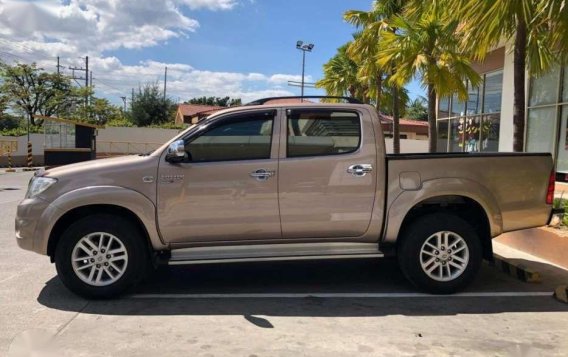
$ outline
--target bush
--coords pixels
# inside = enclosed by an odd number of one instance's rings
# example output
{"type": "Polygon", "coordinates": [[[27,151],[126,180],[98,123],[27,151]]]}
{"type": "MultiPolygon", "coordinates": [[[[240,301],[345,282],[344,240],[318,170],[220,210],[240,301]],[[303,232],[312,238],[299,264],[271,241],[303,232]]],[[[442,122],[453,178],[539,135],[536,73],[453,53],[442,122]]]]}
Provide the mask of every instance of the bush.
{"type": "Polygon", "coordinates": [[[567,211],[566,212],[563,216],[562,220],[561,225],[566,226],[568,226],[568,199],[559,198],[555,198],[553,203],[553,207],[556,208],[563,208],[567,211]]]}

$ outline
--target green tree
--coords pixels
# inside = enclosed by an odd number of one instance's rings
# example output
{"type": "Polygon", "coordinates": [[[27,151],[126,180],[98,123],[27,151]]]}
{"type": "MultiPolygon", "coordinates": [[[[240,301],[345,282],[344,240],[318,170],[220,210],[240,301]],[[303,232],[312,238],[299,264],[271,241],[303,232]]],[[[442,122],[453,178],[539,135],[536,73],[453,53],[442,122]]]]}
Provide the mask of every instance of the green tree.
{"type": "Polygon", "coordinates": [[[466,79],[474,86],[480,85],[480,76],[471,68],[468,54],[459,49],[460,40],[458,30],[459,21],[449,18],[437,1],[433,1],[423,5],[419,12],[405,12],[404,16],[394,16],[389,25],[398,30],[394,31],[385,31],[381,40],[377,63],[381,66],[396,65],[395,70],[388,80],[396,85],[401,86],[413,78],[419,78],[427,89],[428,100],[429,152],[435,152],[437,141],[435,104],[437,95],[444,96],[450,95],[455,92],[462,101],[467,99],[466,79]]]}
{"type": "Polygon", "coordinates": [[[131,106],[131,113],[130,113],[132,122],[138,126],[144,126],[155,125],[167,122],[171,119],[171,108],[176,105],[168,98],[164,98],[163,93],[157,83],[152,83],[139,88],[137,93],[135,93],[131,106]]]}
{"type": "Polygon", "coordinates": [[[486,1],[472,0],[444,0],[443,5],[448,7],[455,18],[462,22],[463,42],[467,48],[474,48],[475,59],[482,60],[491,49],[504,39],[513,42],[514,100],[513,122],[514,128],[513,136],[514,140],[513,147],[514,151],[524,151],[525,115],[525,76],[526,70],[532,75],[537,76],[544,73],[556,62],[565,61],[568,54],[568,5],[565,1],[551,0],[525,0],[521,1],[501,0],[486,1]]]}
{"type": "Polygon", "coordinates": [[[316,82],[316,87],[325,89],[327,95],[334,96],[347,96],[358,99],[364,102],[368,102],[368,85],[365,81],[360,79],[358,75],[358,64],[347,55],[347,50],[351,43],[350,42],[338,48],[336,55],[323,65],[323,70],[324,74],[323,78],[316,82]]]}
{"type": "Polygon", "coordinates": [[[409,102],[406,108],[406,116],[410,119],[424,121],[428,121],[428,111],[425,97],[418,97],[413,100],[409,102]]]}
{"type": "Polygon", "coordinates": [[[208,97],[204,96],[190,99],[187,103],[190,104],[197,104],[215,106],[226,107],[239,106],[243,104],[240,98],[230,98],[229,96],[223,97],[212,97],[214,96],[208,97]]]}
{"type": "MultiPolygon", "coordinates": [[[[401,14],[407,1],[403,0],[374,0],[371,11],[348,10],[344,15],[344,19],[354,25],[361,30],[349,47],[347,51],[348,55],[356,61],[359,65],[358,76],[363,80],[367,80],[369,84],[369,95],[375,97],[375,105],[380,113],[381,107],[383,88],[383,76],[392,74],[396,67],[393,65],[387,66],[379,66],[377,60],[377,53],[383,32],[388,31],[395,32],[397,29],[389,25],[389,21],[393,16],[401,14]]],[[[400,153],[400,127],[399,122],[401,111],[401,87],[393,83],[386,89],[392,93],[393,139],[393,153],[400,153]]]]}
{"type": "Polygon", "coordinates": [[[36,121],[33,116],[38,115],[50,116],[68,110],[73,104],[73,97],[69,95],[72,87],[69,79],[61,75],[44,72],[42,68],[38,68],[35,63],[31,65],[23,64],[9,65],[0,63],[0,76],[2,83],[0,86],[0,92],[6,99],[8,107],[14,111],[26,115],[29,119],[32,126],[41,123],[36,121]]]}

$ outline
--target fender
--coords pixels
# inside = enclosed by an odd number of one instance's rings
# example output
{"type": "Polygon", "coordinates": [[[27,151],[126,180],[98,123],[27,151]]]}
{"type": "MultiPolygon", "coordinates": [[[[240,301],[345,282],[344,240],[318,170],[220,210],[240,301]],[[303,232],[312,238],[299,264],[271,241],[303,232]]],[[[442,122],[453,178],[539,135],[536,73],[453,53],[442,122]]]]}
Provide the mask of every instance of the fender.
{"type": "Polygon", "coordinates": [[[440,178],[424,181],[422,183],[422,188],[418,190],[408,191],[403,191],[392,201],[387,210],[384,234],[382,241],[392,243],[396,242],[402,224],[406,216],[414,206],[427,199],[442,196],[461,196],[469,198],[477,202],[484,210],[489,221],[491,237],[495,237],[503,232],[503,225],[501,211],[495,198],[486,187],[475,181],[464,178],[440,178]]]}
{"type": "Polygon", "coordinates": [[[41,216],[34,235],[39,239],[35,240],[43,245],[36,250],[46,254],[50,234],[57,221],[66,213],[73,209],[85,206],[100,204],[113,205],[127,209],[134,213],[140,220],[148,233],[150,242],[154,249],[159,250],[166,249],[168,246],[164,243],[159,234],[156,224],[156,207],[147,197],[136,191],[121,187],[115,186],[90,186],[70,191],[60,196],[47,207],[41,216]]]}

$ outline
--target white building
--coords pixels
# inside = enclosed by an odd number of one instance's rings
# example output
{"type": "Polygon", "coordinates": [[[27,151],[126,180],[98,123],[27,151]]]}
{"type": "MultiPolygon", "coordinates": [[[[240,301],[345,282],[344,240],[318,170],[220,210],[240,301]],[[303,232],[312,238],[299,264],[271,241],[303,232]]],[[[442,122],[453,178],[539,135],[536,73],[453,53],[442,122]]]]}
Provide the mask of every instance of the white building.
{"type": "MultiPolygon", "coordinates": [[[[473,64],[476,71],[481,74],[483,81],[479,88],[469,88],[469,99],[465,102],[460,102],[456,97],[439,99],[437,113],[438,151],[471,152],[513,151],[513,54],[509,46],[503,46],[489,53],[483,63],[473,64]]],[[[547,74],[539,78],[527,78],[525,141],[525,152],[551,152],[556,161],[558,173],[566,174],[559,176],[568,178],[568,132],[567,128],[568,116],[568,66],[562,68],[556,67],[547,74]]]]}

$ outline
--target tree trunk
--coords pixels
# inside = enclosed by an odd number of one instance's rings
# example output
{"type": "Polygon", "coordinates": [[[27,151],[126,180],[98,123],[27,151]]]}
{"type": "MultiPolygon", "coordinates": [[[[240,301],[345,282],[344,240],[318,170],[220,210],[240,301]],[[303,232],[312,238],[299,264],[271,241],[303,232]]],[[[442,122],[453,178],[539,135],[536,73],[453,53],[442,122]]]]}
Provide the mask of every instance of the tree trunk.
{"type": "Polygon", "coordinates": [[[428,88],[428,121],[429,127],[428,132],[429,148],[429,152],[433,153],[437,151],[437,139],[436,116],[436,91],[433,85],[429,83],[428,88]]]}
{"type": "Polygon", "coordinates": [[[399,112],[400,112],[399,107],[399,90],[397,86],[393,86],[393,154],[400,154],[400,143],[399,112]]]}
{"type": "Polygon", "coordinates": [[[526,49],[527,40],[526,29],[526,24],[522,18],[518,18],[514,48],[514,101],[513,122],[514,126],[513,139],[513,151],[518,152],[524,151],[525,114],[525,91],[526,49]]]}
{"type": "Polygon", "coordinates": [[[379,114],[380,116],[380,102],[382,95],[382,75],[383,74],[379,73],[376,78],[376,84],[377,88],[376,93],[376,107],[377,111],[379,114]]]}

